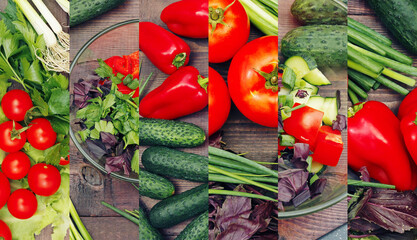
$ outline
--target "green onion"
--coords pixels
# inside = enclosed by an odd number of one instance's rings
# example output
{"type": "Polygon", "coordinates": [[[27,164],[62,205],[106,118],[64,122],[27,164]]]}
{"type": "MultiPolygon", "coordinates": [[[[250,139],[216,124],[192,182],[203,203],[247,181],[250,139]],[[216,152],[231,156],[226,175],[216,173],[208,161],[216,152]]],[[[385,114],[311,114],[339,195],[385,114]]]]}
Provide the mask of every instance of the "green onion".
{"type": "Polygon", "coordinates": [[[77,236],[77,234],[79,230],[79,234],[83,237],[80,239],[88,240],[92,240],[92,238],[85,227],[80,218],[72,202],[73,201],[70,201],[71,205],[70,206],[70,211],[71,219],[72,219],[74,223],[70,223],[74,225],[75,233],[73,230],[73,232],[76,238],[77,236]],[[78,230],[78,231],[76,230],[77,228],[78,230]]]}
{"type": "Polygon", "coordinates": [[[397,188],[393,185],[383,184],[381,183],[367,182],[359,180],[348,179],[348,185],[363,187],[371,187],[380,188],[393,189],[397,188]]]}
{"type": "Polygon", "coordinates": [[[382,71],[382,75],[383,74],[391,78],[407,85],[412,87],[415,86],[416,82],[417,81],[411,78],[398,73],[387,68],[386,68],[382,71]]]}
{"type": "Polygon", "coordinates": [[[361,73],[371,77],[375,79],[376,78],[380,75],[376,74],[368,69],[362,65],[352,61],[353,60],[348,60],[348,67],[361,73]]]}
{"type": "Polygon", "coordinates": [[[349,97],[350,98],[353,105],[354,105],[360,102],[358,98],[354,92],[350,89],[348,89],[348,93],[349,97]]]}
{"type": "Polygon", "coordinates": [[[378,45],[373,42],[375,41],[369,41],[369,38],[368,38],[356,30],[350,27],[348,27],[348,38],[350,42],[351,40],[352,39],[358,42],[363,45],[377,53],[384,56],[386,55],[386,51],[378,46],[378,45]]]}
{"type": "Polygon", "coordinates": [[[290,147],[294,146],[295,142],[295,138],[293,136],[285,134],[281,134],[279,137],[279,145],[281,146],[290,147]]]}
{"type": "Polygon", "coordinates": [[[392,44],[391,40],[379,33],[365,25],[349,17],[348,18],[348,26],[349,26],[362,33],[363,34],[367,35],[377,41],[378,41],[383,44],[389,46],[393,45],[392,44]]]}
{"type": "Polygon", "coordinates": [[[209,155],[209,163],[217,166],[221,166],[232,169],[239,170],[242,172],[260,174],[264,174],[265,172],[256,168],[251,167],[244,164],[230,159],[224,158],[214,155],[209,155]]]}
{"type": "Polygon", "coordinates": [[[397,84],[382,76],[378,76],[375,80],[382,84],[383,85],[405,96],[406,95],[410,92],[406,89],[397,84]]]}
{"type": "Polygon", "coordinates": [[[384,67],[384,66],[376,62],[370,58],[362,54],[350,46],[348,44],[348,58],[353,61],[357,63],[359,63],[366,66],[366,68],[370,70],[374,73],[376,74],[380,74],[383,71],[384,67]]]}
{"type": "Polygon", "coordinates": [[[368,96],[366,92],[352,81],[350,79],[348,82],[348,88],[355,92],[358,96],[364,99],[367,99],[368,96]]]}
{"type": "Polygon", "coordinates": [[[349,78],[356,82],[358,84],[367,91],[368,91],[373,87],[376,82],[375,80],[363,74],[353,70],[348,70],[348,72],[349,78]]]}
{"type": "MultiPolygon", "coordinates": [[[[209,181],[216,182],[234,183],[237,184],[246,184],[246,182],[230,177],[223,175],[215,173],[210,173],[209,176],[209,181]]],[[[267,177],[245,177],[248,179],[259,182],[269,183],[273,183],[277,184],[278,183],[278,179],[277,178],[267,177]]],[[[272,188],[277,188],[277,185],[273,186],[270,187],[272,188]]]]}
{"type": "Polygon", "coordinates": [[[122,216],[138,225],[139,225],[139,218],[137,218],[134,216],[133,216],[127,212],[121,210],[105,202],[101,202],[101,204],[112,210],[122,216]]]}
{"type": "Polygon", "coordinates": [[[60,6],[66,13],[69,13],[70,5],[69,1],[67,0],[56,0],[56,1],[60,6]]]}
{"type": "Polygon", "coordinates": [[[261,199],[276,202],[278,202],[278,200],[266,196],[255,194],[242,192],[236,191],[223,190],[213,189],[209,189],[209,195],[221,195],[238,196],[243,197],[261,199]]]}
{"type": "Polygon", "coordinates": [[[267,35],[278,35],[278,13],[276,10],[278,7],[278,0],[240,0],[239,2],[243,5],[250,20],[257,28],[267,35]]]}

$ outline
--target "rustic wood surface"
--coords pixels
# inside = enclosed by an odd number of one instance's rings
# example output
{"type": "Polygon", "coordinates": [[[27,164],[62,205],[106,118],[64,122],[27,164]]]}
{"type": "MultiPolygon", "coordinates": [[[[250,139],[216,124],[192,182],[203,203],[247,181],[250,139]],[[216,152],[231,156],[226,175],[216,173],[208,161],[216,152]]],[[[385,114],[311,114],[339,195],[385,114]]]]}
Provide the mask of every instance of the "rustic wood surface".
{"type": "MultiPolygon", "coordinates": [[[[138,239],[139,235],[138,226],[101,205],[102,201],[112,204],[120,209],[137,209],[139,205],[139,196],[137,190],[129,183],[112,178],[102,173],[87,162],[71,142],[71,198],[87,229],[94,239],[138,239]]],[[[83,45],[92,37],[106,28],[120,22],[138,18],[139,10],[139,1],[135,0],[126,0],[122,5],[98,17],[87,22],[71,28],[71,60],[83,45]]],[[[114,41],[120,41],[117,47],[111,49],[103,46],[102,52],[97,50],[97,55],[103,57],[110,57],[110,54],[117,54],[121,55],[130,53],[138,50],[138,32],[136,28],[136,32],[130,33],[125,33],[130,37],[122,36],[114,41]],[[136,45],[132,45],[135,41],[136,45]]],[[[71,83],[78,80],[78,75],[71,78],[71,83]]]]}
{"type": "MultiPolygon", "coordinates": [[[[278,230],[280,239],[291,240],[305,239],[303,240],[317,239],[347,222],[347,204],[345,200],[335,205],[322,211],[302,217],[293,218],[291,219],[279,220],[278,225],[278,230]]],[[[329,97],[335,96],[335,91],[340,90],[341,94],[341,106],[340,113],[346,115],[347,111],[347,74],[346,69],[333,70],[331,69],[322,69],[333,85],[319,87],[319,95],[329,97]]],[[[339,184],[346,185],[347,177],[347,136],[346,131],[343,131],[343,139],[345,144],[345,148],[337,167],[328,167],[324,176],[328,181],[327,185],[339,184]]],[[[285,0],[279,0],[279,39],[281,40],[287,32],[300,25],[291,14],[290,8],[294,0],[289,1],[285,0]]],[[[325,193],[320,198],[326,198],[325,193]]],[[[281,55],[280,60],[284,59],[281,55]]]]}

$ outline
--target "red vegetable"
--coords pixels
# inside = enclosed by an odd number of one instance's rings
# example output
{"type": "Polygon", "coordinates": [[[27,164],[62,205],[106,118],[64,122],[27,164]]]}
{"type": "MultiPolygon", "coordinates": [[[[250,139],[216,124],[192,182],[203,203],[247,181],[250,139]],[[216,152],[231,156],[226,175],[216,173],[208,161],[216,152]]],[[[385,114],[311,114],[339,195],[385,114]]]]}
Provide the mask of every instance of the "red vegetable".
{"type": "Polygon", "coordinates": [[[220,74],[209,66],[209,76],[210,80],[208,88],[209,98],[209,136],[216,132],[223,126],[227,119],[229,114],[231,105],[231,101],[228,89],[226,83],[220,74]]]}
{"type": "Polygon", "coordinates": [[[24,145],[26,141],[26,133],[23,128],[19,123],[12,121],[8,121],[1,124],[0,125],[0,148],[4,151],[9,153],[18,151],[23,148],[24,145]]]}
{"type": "Polygon", "coordinates": [[[29,94],[24,91],[19,89],[15,89],[8,92],[4,95],[1,101],[1,106],[6,117],[11,120],[18,121],[23,121],[25,116],[26,112],[33,107],[33,104],[29,94]]]}
{"type": "Polygon", "coordinates": [[[417,105],[417,88],[416,88],[408,94],[404,99],[401,104],[398,113],[398,117],[400,120],[411,112],[417,105]]]}
{"type": "Polygon", "coordinates": [[[369,172],[371,177],[383,183],[395,185],[397,189],[401,191],[408,190],[413,190],[412,171],[411,159],[409,158],[401,132],[399,120],[385,104],[374,101],[369,101],[355,106],[349,111],[348,126],[348,141],[349,145],[348,152],[348,164],[353,170],[358,171],[361,167],[366,166],[369,172]]]}
{"type": "Polygon", "coordinates": [[[228,82],[230,95],[233,101],[241,113],[251,120],[264,126],[277,128],[278,124],[278,36],[267,36],[256,39],[250,42],[240,49],[233,59],[228,72],[228,82]]]}
{"type": "Polygon", "coordinates": [[[43,118],[39,118],[32,120],[29,125],[29,127],[27,131],[27,138],[30,144],[36,149],[41,150],[45,150],[51,147],[55,144],[57,137],[57,135],[53,129],[51,124],[47,119],[43,118]]]}
{"type": "Polygon", "coordinates": [[[1,168],[5,175],[10,179],[17,180],[21,179],[27,175],[31,166],[31,163],[29,157],[24,153],[20,151],[12,153],[11,153],[6,156],[3,161],[1,168]]]}
{"type": "Polygon", "coordinates": [[[415,112],[411,112],[403,118],[400,123],[401,131],[403,135],[406,146],[411,156],[416,164],[417,164],[417,113],[415,112]]]}
{"type": "Polygon", "coordinates": [[[9,198],[10,194],[10,185],[9,181],[5,175],[0,171],[0,209],[6,204],[9,198]]]}
{"type": "MultiPolygon", "coordinates": [[[[309,144],[310,146],[314,146],[314,143],[318,134],[320,128],[322,124],[322,121],[324,114],[323,112],[315,109],[308,106],[303,107],[292,111],[290,117],[283,121],[284,130],[287,134],[291,135],[300,141],[300,142],[309,144]]],[[[297,103],[293,106],[296,107],[301,105],[297,103]]]]}
{"type": "Polygon", "coordinates": [[[173,3],[169,5],[162,11],[161,16],[161,20],[167,25],[168,29],[177,34],[181,36],[189,37],[194,38],[208,38],[208,29],[207,25],[208,19],[208,0],[181,0],[173,3]]]}
{"type": "Polygon", "coordinates": [[[61,157],[59,165],[64,166],[69,164],[70,162],[70,155],[67,156],[68,159],[66,159],[63,157],[61,157]]]}
{"type": "Polygon", "coordinates": [[[51,165],[48,165],[44,163],[38,163],[31,168],[28,175],[28,181],[30,189],[36,194],[42,196],[50,196],[57,192],[61,184],[61,177],[60,173],[57,168],[51,165]]]}
{"type": "Polygon", "coordinates": [[[167,74],[171,74],[181,67],[187,65],[189,61],[190,49],[186,42],[177,36],[161,27],[151,22],[139,22],[139,47],[152,63],[163,72],[167,74]]]}
{"type": "Polygon", "coordinates": [[[35,214],[38,205],[37,200],[34,194],[28,190],[26,189],[19,189],[17,190],[16,190],[11,194],[7,204],[10,214],[16,218],[21,219],[27,219],[31,217],[35,214]]]}
{"type": "Polygon", "coordinates": [[[12,234],[9,228],[6,223],[1,220],[0,221],[0,237],[4,238],[4,240],[12,240],[12,234]]]}
{"type": "Polygon", "coordinates": [[[312,148],[313,154],[312,156],[314,160],[325,165],[332,166],[336,166],[338,163],[340,158],[343,151],[343,144],[342,135],[339,130],[334,130],[328,126],[324,125],[320,127],[319,131],[315,140],[315,144],[312,148]]]}
{"type": "Polygon", "coordinates": [[[141,116],[149,118],[166,119],[170,120],[185,116],[201,110],[208,105],[208,101],[207,88],[208,78],[203,78],[199,75],[199,71],[194,67],[188,66],[178,70],[170,76],[157,88],[148,93],[140,102],[139,111],[141,116]]]}
{"type": "Polygon", "coordinates": [[[237,52],[248,40],[250,29],[250,24],[249,19],[245,10],[239,1],[231,0],[209,0],[209,62],[216,63],[224,62],[232,58],[237,52]]]}

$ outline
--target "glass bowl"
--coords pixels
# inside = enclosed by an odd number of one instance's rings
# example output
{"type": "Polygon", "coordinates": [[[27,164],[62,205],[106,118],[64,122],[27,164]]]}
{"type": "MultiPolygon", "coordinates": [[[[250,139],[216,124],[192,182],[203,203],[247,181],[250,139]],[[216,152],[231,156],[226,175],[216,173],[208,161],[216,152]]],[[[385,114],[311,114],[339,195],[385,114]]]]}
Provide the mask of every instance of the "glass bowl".
{"type": "MultiPolygon", "coordinates": [[[[94,70],[99,66],[97,60],[98,59],[106,59],[112,56],[118,55],[116,56],[128,55],[139,50],[139,19],[135,19],[116,24],[103,30],[93,37],[81,48],[72,61],[70,68],[71,73],[70,76],[71,86],[80,79],[88,80],[94,76],[94,70]]],[[[76,147],[87,161],[104,173],[108,174],[105,168],[105,159],[98,159],[93,155],[90,152],[85,143],[82,143],[78,134],[77,133],[80,127],[76,122],[76,113],[78,109],[73,103],[73,98],[71,98],[70,121],[70,137],[76,147]]],[[[124,175],[123,172],[112,172],[109,175],[115,178],[132,183],[139,183],[139,179],[137,174],[132,172],[129,176],[124,175]]],[[[71,87],[70,92],[73,97],[73,87],[71,87]]]]}

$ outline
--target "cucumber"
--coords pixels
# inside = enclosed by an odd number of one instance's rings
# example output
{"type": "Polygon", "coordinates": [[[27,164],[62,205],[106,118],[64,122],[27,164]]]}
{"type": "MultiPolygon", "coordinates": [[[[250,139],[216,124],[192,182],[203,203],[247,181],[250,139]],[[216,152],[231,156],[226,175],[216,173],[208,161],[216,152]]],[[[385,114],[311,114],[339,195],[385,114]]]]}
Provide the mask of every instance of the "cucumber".
{"type": "Polygon", "coordinates": [[[325,112],[324,111],[323,107],[325,100],[325,98],[320,96],[312,96],[309,100],[306,105],[317,110],[325,112]]]}
{"type": "Polygon", "coordinates": [[[337,120],[338,111],[338,107],[337,98],[335,97],[330,97],[326,98],[323,106],[323,110],[324,114],[323,121],[325,125],[332,126],[334,120],[337,120]]]}
{"type": "Polygon", "coordinates": [[[291,11],[292,15],[304,25],[317,24],[346,24],[347,18],[347,0],[295,0],[291,7],[291,11]]]}
{"type": "Polygon", "coordinates": [[[304,78],[305,80],[311,84],[318,86],[325,85],[330,85],[331,83],[325,76],[317,67],[317,64],[315,60],[309,55],[306,55],[302,56],[293,56],[287,59],[285,63],[285,65],[291,68],[295,73],[298,79],[304,78]]]}
{"type": "Polygon", "coordinates": [[[122,4],[126,0],[72,0],[70,3],[70,27],[72,27],[96,17],[122,4]]]}
{"type": "Polygon", "coordinates": [[[209,162],[207,157],[191,153],[188,153],[165,147],[155,146],[156,147],[151,147],[145,150],[142,155],[142,163],[147,170],[156,174],[187,180],[199,182],[208,182],[208,166],[209,162]]]}
{"type": "Polygon", "coordinates": [[[300,56],[292,56],[285,61],[285,65],[293,70],[296,75],[297,79],[301,79],[302,78],[311,71],[311,69],[308,64],[306,60],[302,57],[300,56]]]}
{"type": "Polygon", "coordinates": [[[412,53],[417,54],[417,1],[413,0],[369,0],[368,3],[374,10],[383,23],[399,42],[412,53]]]}
{"type": "Polygon", "coordinates": [[[208,210],[208,184],[202,184],[202,185],[182,193],[163,200],[157,203],[151,210],[149,214],[149,218],[152,225],[157,228],[167,228],[173,226],[186,220],[202,213],[208,210]]]}
{"type": "Polygon", "coordinates": [[[141,146],[150,146],[155,145],[171,147],[177,148],[180,147],[195,147],[200,145],[204,143],[206,136],[203,130],[199,127],[193,124],[179,121],[171,120],[154,119],[144,118],[140,118],[139,123],[139,138],[141,146]]]}
{"type": "Polygon", "coordinates": [[[323,174],[327,167],[327,166],[313,160],[312,160],[307,169],[309,172],[317,174],[319,177],[319,175],[323,174]]]}
{"type": "Polygon", "coordinates": [[[168,180],[158,175],[153,174],[141,168],[139,171],[139,194],[142,196],[146,196],[155,199],[164,199],[169,197],[173,195],[175,191],[175,189],[172,183],[168,180]]]}
{"type": "Polygon", "coordinates": [[[158,230],[151,226],[145,212],[144,211],[140,206],[139,208],[139,214],[138,212],[139,218],[139,232],[140,232],[139,236],[139,240],[162,240],[164,239],[160,232],[158,230]]]}
{"type": "Polygon", "coordinates": [[[317,86],[328,85],[332,84],[331,83],[321,71],[317,68],[316,68],[304,76],[304,79],[311,84],[317,86]]]}
{"type": "Polygon", "coordinates": [[[291,106],[295,104],[296,103],[302,104],[306,104],[312,94],[313,89],[305,88],[303,89],[296,89],[290,92],[291,97],[292,95],[293,103],[292,102],[291,106]],[[299,90],[306,91],[307,93],[307,95],[305,97],[301,98],[296,96],[299,90]]]}
{"type": "Polygon", "coordinates": [[[318,94],[319,88],[301,79],[297,79],[295,83],[295,88],[293,89],[310,89],[312,90],[311,95],[313,96],[318,94]]]}
{"type": "Polygon", "coordinates": [[[312,25],[310,26],[304,26],[296,28],[287,33],[282,40],[281,47],[282,54],[286,57],[305,55],[311,55],[316,61],[319,68],[324,67],[345,67],[347,63],[347,26],[337,25],[312,25]]]}
{"type": "Polygon", "coordinates": [[[175,239],[176,240],[205,240],[209,239],[209,220],[208,211],[195,218],[190,224],[189,223],[186,227],[175,239]]]}

